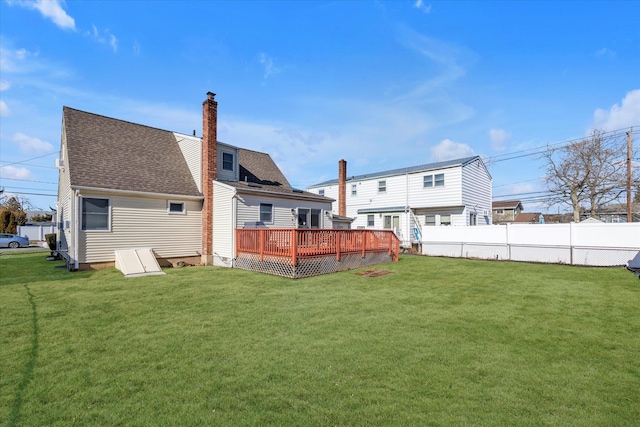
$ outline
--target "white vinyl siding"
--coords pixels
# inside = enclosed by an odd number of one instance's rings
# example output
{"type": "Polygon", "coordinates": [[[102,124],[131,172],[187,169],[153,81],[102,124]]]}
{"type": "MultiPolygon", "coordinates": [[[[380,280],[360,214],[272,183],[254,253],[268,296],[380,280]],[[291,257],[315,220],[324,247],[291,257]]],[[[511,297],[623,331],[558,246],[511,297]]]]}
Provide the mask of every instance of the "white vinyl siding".
{"type": "Polygon", "coordinates": [[[487,225],[492,224],[491,212],[492,208],[492,191],[491,178],[484,166],[481,162],[475,161],[462,168],[462,204],[467,206],[470,213],[477,214],[477,225],[487,225]],[[487,211],[488,215],[484,216],[484,211],[487,211]]]}
{"type": "Polygon", "coordinates": [[[214,180],[213,197],[214,208],[213,213],[213,264],[219,266],[232,267],[231,261],[235,254],[235,248],[234,244],[235,236],[235,230],[233,222],[235,198],[234,200],[235,189],[214,180]]]}
{"type": "Polygon", "coordinates": [[[217,180],[222,181],[239,181],[238,153],[238,148],[225,144],[219,143],[217,145],[217,180]],[[229,160],[229,156],[231,156],[232,168],[231,170],[225,169],[226,162],[225,160],[225,154],[227,155],[226,160],[229,160]]]}
{"type": "Polygon", "coordinates": [[[202,191],[201,184],[201,139],[197,137],[177,133],[173,133],[189,169],[197,186],[199,191],[202,191]]]}
{"type": "Polygon", "coordinates": [[[70,182],[67,151],[66,148],[66,135],[64,123],[63,125],[60,157],[65,163],[65,168],[59,171],[57,209],[58,235],[59,249],[68,251],[69,255],[74,260],[76,256],[76,252],[73,246],[73,232],[72,225],[75,219],[74,216],[75,209],[73,193],[70,187],[70,182]]]}
{"type": "Polygon", "coordinates": [[[98,194],[81,192],[81,196],[85,197],[108,198],[110,202],[111,214],[111,231],[103,232],[80,231],[79,242],[79,263],[87,263],[110,262],[115,261],[114,250],[141,247],[150,247],[158,257],[167,258],[185,256],[197,256],[201,251],[201,201],[186,201],[186,213],[182,215],[167,215],[167,202],[165,198],[136,197],[108,194],[98,194]]]}
{"type": "Polygon", "coordinates": [[[244,194],[240,193],[238,196],[236,227],[241,228],[255,226],[257,224],[270,228],[297,228],[297,208],[316,209],[321,210],[319,221],[321,228],[330,228],[331,224],[324,212],[331,210],[331,202],[325,202],[273,197],[266,195],[244,194]],[[273,208],[273,223],[260,223],[260,204],[272,204],[273,208]]]}

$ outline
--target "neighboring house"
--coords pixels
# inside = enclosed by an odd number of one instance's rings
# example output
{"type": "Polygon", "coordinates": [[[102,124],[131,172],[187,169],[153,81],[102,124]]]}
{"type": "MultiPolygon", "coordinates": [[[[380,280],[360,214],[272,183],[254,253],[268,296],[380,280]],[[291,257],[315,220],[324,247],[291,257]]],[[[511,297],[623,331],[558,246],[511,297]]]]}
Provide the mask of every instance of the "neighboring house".
{"type": "MultiPolygon", "coordinates": [[[[606,223],[624,223],[628,222],[628,218],[627,205],[626,204],[614,204],[597,209],[595,213],[596,214],[595,218],[606,223]]],[[[632,203],[632,222],[640,222],[640,203],[632,203]]],[[[580,217],[582,222],[591,217],[589,210],[581,213],[580,217]]]]}
{"type": "Polygon", "coordinates": [[[334,202],[333,211],[341,215],[354,218],[352,228],[365,229],[393,229],[405,246],[421,241],[422,236],[428,233],[428,228],[432,226],[441,226],[488,225],[492,223],[491,216],[492,178],[479,155],[465,158],[379,172],[347,178],[345,160],[339,162],[339,178],[311,186],[306,190],[338,200],[334,202]]]}
{"type": "Polygon", "coordinates": [[[521,212],[512,223],[519,223],[540,224],[544,224],[544,217],[540,212],[533,213],[529,213],[521,212]]]}
{"type": "Polygon", "coordinates": [[[114,265],[114,250],[151,247],[162,266],[180,261],[228,266],[234,266],[236,228],[332,228],[331,211],[333,199],[293,188],[268,154],[239,148],[217,141],[217,103],[212,92],[203,103],[203,138],[172,132],[65,107],[63,113],[60,158],[55,162],[60,170],[57,207],[59,221],[58,248],[72,270],[114,265]]]}
{"type": "Polygon", "coordinates": [[[502,224],[512,222],[514,222],[523,209],[523,206],[519,200],[509,200],[505,201],[493,202],[492,204],[493,224],[502,224]]]}

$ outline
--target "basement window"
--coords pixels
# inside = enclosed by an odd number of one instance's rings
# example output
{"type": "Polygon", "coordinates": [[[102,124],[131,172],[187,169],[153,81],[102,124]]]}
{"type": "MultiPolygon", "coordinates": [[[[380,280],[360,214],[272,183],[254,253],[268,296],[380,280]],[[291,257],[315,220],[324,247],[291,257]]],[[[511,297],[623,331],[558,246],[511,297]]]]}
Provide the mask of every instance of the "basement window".
{"type": "Polygon", "coordinates": [[[170,214],[185,214],[186,212],[185,206],[185,202],[177,201],[168,201],[167,212],[170,214]]]}

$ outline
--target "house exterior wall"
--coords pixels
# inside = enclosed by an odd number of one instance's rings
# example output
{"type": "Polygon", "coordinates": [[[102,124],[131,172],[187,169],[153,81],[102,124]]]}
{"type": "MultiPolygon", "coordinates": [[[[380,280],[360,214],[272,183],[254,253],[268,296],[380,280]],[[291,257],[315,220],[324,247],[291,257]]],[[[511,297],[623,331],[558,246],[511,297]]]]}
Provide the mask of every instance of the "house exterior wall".
{"type": "MultiPolygon", "coordinates": [[[[355,218],[351,228],[385,229],[385,216],[391,216],[392,226],[404,244],[415,239],[415,229],[422,233],[426,225],[425,215],[435,215],[435,225],[445,224],[444,217],[449,214],[450,225],[457,226],[469,225],[470,213],[479,211],[477,225],[491,224],[490,215],[482,215],[484,210],[491,211],[491,178],[483,164],[479,160],[469,164],[399,175],[357,180],[353,179],[346,181],[346,216],[355,218]],[[434,177],[438,174],[444,174],[444,186],[424,187],[424,177],[430,175],[434,177]],[[386,192],[378,192],[379,181],[386,181],[386,192]],[[373,226],[368,224],[369,215],[373,215],[373,226]],[[393,227],[396,216],[398,227],[393,227]],[[411,210],[406,212],[404,206],[408,206],[411,210]],[[355,184],[357,194],[352,193],[355,184]],[[396,208],[392,213],[389,208],[396,208]]],[[[315,186],[309,190],[319,194],[322,189],[325,196],[337,199],[340,186],[336,183],[329,186],[315,186]]],[[[333,212],[337,214],[338,206],[337,200],[333,205],[333,212]]]]}
{"type": "Polygon", "coordinates": [[[194,179],[199,191],[202,192],[201,173],[202,151],[202,140],[198,137],[176,133],[173,134],[182,152],[183,156],[194,179]]]}
{"type": "Polygon", "coordinates": [[[466,223],[470,225],[470,215],[476,214],[477,225],[490,225],[492,222],[491,218],[492,208],[492,188],[490,176],[482,162],[477,160],[472,163],[466,165],[461,168],[462,174],[462,182],[461,186],[462,194],[462,205],[467,206],[466,218],[466,223]]]}
{"type": "Polygon", "coordinates": [[[73,228],[75,207],[73,193],[70,187],[70,181],[66,137],[64,122],[63,124],[61,143],[60,158],[64,165],[59,172],[58,189],[57,210],[58,232],[58,249],[62,251],[66,251],[69,257],[74,260],[77,258],[76,249],[73,244],[74,239],[73,228]]]}
{"type": "Polygon", "coordinates": [[[259,225],[269,228],[293,228],[297,227],[297,217],[293,215],[291,210],[299,208],[321,209],[321,228],[331,228],[331,222],[325,213],[331,211],[331,203],[299,199],[293,199],[267,195],[245,194],[239,193],[237,199],[236,228],[245,228],[253,226],[260,220],[260,203],[269,203],[273,205],[273,222],[259,225]]]}
{"type": "Polygon", "coordinates": [[[81,197],[108,198],[110,203],[110,231],[81,231],[81,220],[79,220],[79,263],[102,263],[115,261],[114,250],[121,249],[148,247],[153,249],[157,257],[162,258],[187,257],[198,256],[201,246],[201,215],[202,201],[181,200],[178,195],[171,201],[185,201],[185,214],[168,214],[167,198],[137,197],[106,193],[81,192],[81,197]]]}
{"type": "Polygon", "coordinates": [[[237,191],[234,188],[214,180],[214,188],[213,199],[214,203],[213,234],[213,264],[219,266],[232,267],[232,261],[235,255],[235,249],[234,245],[235,235],[234,219],[235,211],[235,201],[234,197],[237,191]]]}
{"type": "Polygon", "coordinates": [[[238,149],[232,146],[218,142],[217,147],[218,154],[217,155],[217,180],[224,181],[239,181],[239,172],[238,149]],[[233,157],[233,170],[229,171],[224,169],[223,164],[224,157],[224,153],[231,154],[233,157]]]}

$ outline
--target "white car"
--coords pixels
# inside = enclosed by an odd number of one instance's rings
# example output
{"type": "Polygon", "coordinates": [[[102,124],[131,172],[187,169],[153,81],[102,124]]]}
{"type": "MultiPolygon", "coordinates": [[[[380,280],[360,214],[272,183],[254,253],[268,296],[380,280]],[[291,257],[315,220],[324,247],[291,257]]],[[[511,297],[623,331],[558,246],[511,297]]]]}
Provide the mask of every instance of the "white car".
{"type": "Polygon", "coordinates": [[[28,238],[23,237],[18,235],[2,233],[0,236],[0,247],[18,248],[19,247],[28,247],[30,243],[28,238]]]}

